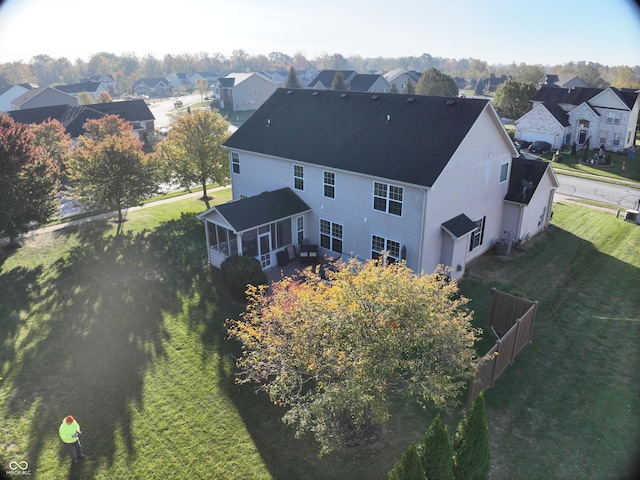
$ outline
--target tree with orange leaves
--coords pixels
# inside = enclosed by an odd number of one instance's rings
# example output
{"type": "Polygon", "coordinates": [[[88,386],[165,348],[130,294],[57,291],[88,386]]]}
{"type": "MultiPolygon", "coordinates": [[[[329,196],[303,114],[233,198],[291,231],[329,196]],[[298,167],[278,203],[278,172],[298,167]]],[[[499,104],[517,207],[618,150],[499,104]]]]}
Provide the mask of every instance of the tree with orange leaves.
{"type": "Polygon", "coordinates": [[[307,268],[303,278],[284,278],[270,287],[249,288],[249,302],[240,319],[227,321],[229,335],[241,342],[243,350],[237,362],[239,383],[252,383],[267,394],[271,401],[288,409],[282,420],[296,427],[296,434],[312,432],[324,453],[341,446],[374,441],[380,425],[389,418],[388,400],[398,396],[406,396],[441,406],[447,406],[466,385],[476,362],[474,344],[479,334],[471,325],[472,314],[466,308],[467,299],[459,295],[457,284],[438,274],[418,276],[403,263],[387,265],[382,259],[363,262],[353,259],[348,262],[338,262],[327,274],[329,281],[323,280],[318,272],[307,268]]]}

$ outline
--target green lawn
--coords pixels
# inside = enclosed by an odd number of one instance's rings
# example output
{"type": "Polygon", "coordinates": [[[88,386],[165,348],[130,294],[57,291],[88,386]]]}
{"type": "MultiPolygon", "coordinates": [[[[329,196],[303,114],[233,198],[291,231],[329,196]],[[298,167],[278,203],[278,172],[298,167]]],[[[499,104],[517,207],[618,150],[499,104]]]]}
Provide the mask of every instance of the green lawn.
{"type": "MultiPolygon", "coordinates": [[[[611,165],[603,166],[594,166],[582,163],[582,152],[578,151],[576,156],[572,156],[567,152],[562,153],[562,162],[552,162],[554,170],[558,173],[576,175],[595,175],[599,176],[601,180],[614,182],[618,180],[640,182],[640,155],[633,159],[629,159],[626,155],[608,152],[607,154],[611,160],[611,165]]],[[[551,161],[554,151],[543,154],[542,159],[547,161],[551,161]]],[[[590,160],[597,152],[597,150],[590,150],[588,157],[590,160]]]]}
{"type": "MultiPolygon", "coordinates": [[[[0,252],[0,419],[0,469],[14,461],[27,461],[34,478],[79,478],[382,479],[408,444],[422,436],[436,411],[397,401],[379,443],[318,458],[318,448],[310,438],[295,439],[291,429],[280,422],[282,411],[248,387],[233,384],[234,357],[238,347],[227,340],[222,322],[242,310],[224,295],[217,272],[206,267],[203,227],[194,217],[204,206],[197,198],[131,212],[122,237],[113,238],[114,225],[104,220],[29,238],[20,250],[0,252]],[[74,414],[83,429],[82,443],[90,459],[72,467],[58,439],[57,428],[65,415],[74,414]]],[[[640,228],[609,215],[578,206],[556,205],[553,224],[532,250],[511,259],[489,254],[471,268],[471,274],[460,286],[472,300],[478,326],[484,323],[491,287],[520,292],[541,302],[532,343],[486,395],[492,448],[493,479],[533,478],[614,478],[640,436],[639,301],[636,287],[640,284],[640,228]]],[[[461,414],[458,408],[445,417],[451,431],[461,414]]],[[[228,190],[216,193],[215,203],[228,200],[228,190]]]]}

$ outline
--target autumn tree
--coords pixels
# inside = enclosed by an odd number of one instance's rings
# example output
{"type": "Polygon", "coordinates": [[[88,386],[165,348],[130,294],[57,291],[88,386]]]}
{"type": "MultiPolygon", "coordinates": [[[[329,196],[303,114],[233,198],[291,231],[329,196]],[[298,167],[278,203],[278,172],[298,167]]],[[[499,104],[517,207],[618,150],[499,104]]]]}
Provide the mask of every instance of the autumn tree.
{"type": "Polygon", "coordinates": [[[441,72],[432,66],[421,74],[416,90],[417,95],[443,96],[457,96],[459,91],[455,80],[451,77],[441,72]]]}
{"type": "Polygon", "coordinates": [[[29,222],[46,222],[58,211],[57,190],[59,169],[44,149],[37,146],[32,132],[28,126],[15,122],[8,116],[0,113],[0,232],[9,237],[10,245],[17,245],[17,235],[28,230],[29,222]]]}
{"type": "Polygon", "coordinates": [[[285,86],[287,88],[303,88],[303,86],[299,79],[295,70],[293,66],[290,66],[285,86]]]}
{"type": "Polygon", "coordinates": [[[78,145],[70,156],[68,163],[68,174],[73,183],[71,190],[71,197],[76,203],[89,210],[103,210],[116,211],[118,226],[116,234],[122,233],[125,210],[131,207],[141,205],[142,201],[156,191],[155,175],[148,158],[142,151],[142,143],[134,137],[132,125],[115,115],[109,115],[103,118],[89,121],[85,124],[85,134],[79,137],[78,145]]]}
{"type": "Polygon", "coordinates": [[[493,99],[493,103],[500,116],[506,118],[515,120],[521,117],[531,109],[531,102],[536,92],[536,86],[532,83],[527,83],[510,80],[506,80],[503,84],[499,86],[493,99]]]}
{"type": "Polygon", "coordinates": [[[209,84],[206,79],[202,78],[198,78],[195,82],[195,88],[197,92],[201,95],[201,99],[202,101],[209,88],[209,84]]]}
{"type": "Polygon", "coordinates": [[[64,126],[57,119],[49,119],[39,124],[33,124],[30,126],[34,136],[35,145],[43,149],[45,155],[51,159],[57,166],[60,170],[64,170],[66,159],[72,144],[71,136],[65,130],[64,126]]]}
{"type": "Polygon", "coordinates": [[[190,114],[179,117],[172,123],[172,127],[166,139],[157,146],[155,156],[164,167],[166,177],[175,177],[183,188],[188,188],[199,184],[202,188],[202,198],[209,209],[209,199],[207,192],[207,183],[223,183],[229,179],[229,169],[228,156],[221,147],[222,143],[228,138],[228,122],[215,110],[197,110],[190,114]]]}
{"type": "Polygon", "coordinates": [[[96,101],[96,103],[109,103],[113,102],[113,100],[109,93],[105,91],[101,91],[98,95],[96,101]]]}
{"type": "Polygon", "coordinates": [[[373,431],[389,418],[388,399],[400,395],[441,406],[449,404],[466,385],[474,367],[476,355],[473,347],[478,333],[471,325],[472,314],[465,307],[468,300],[460,296],[456,282],[448,282],[440,275],[417,275],[402,262],[386,266],[381,259],[363,263],[353,259],[346,263],[336,262],[332,271],[326,272],[330,282],[323,281],[317,271],[306,269],[304,281],[294,278],[284,278],[270,287],[268,295],[264,287],[248,288],[249,302],[240,319],[227,321],[230,336],[242,342],[243,351],[237,362],[239,383],[250,383],[266,393],[272,402],[288,408],[282,420],[295,427],[297,435],[310,431],[321,444],[321,454],[341,446],[361,433],[373,431]]]}

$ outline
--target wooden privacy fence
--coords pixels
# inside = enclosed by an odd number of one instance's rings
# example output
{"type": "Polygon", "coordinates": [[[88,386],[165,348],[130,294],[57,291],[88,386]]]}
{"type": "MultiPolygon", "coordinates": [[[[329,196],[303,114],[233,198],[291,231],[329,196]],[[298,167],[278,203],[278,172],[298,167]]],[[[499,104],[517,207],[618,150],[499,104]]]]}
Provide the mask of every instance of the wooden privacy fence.
{"type": "Polygon", "coordinates": [[[493,385],[496,380],[524,347],[531,342],[538,302],[525,299],[499,291],[493,288],[491,294],[488,325],[496,335],[498,339],[493,347],[479,362],[475,377],[471,381],[468,394],[466,409],[470,406],[477,395],[493,385]]]}

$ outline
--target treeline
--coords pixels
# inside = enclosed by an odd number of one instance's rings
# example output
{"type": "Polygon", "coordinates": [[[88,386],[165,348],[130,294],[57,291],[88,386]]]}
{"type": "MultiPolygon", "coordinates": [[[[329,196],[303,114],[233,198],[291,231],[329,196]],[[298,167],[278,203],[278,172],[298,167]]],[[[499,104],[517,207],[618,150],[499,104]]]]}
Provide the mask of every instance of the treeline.
{"type": "Polygon", "coordinates": [[[455,59],[436,57],[426,54],[395,58],[365,58],[358,56],[345,57],[338,53],[321,55],[309,61],[301,52],[291,56],[281,52],[272,52],[267,55],[249,55],[245,50],[234,50],[229,58],[220,53],[168,54],[161,58],[157,58],[150,54],[140,57],[132,53],[116,54],[105,52],[95,53],[87,61],[80,59],[54,58],[45,54],[34,56],[26,63],[22,61],[0,64],[0,87],[21,83],[32,83],[43,86],[75,83],[95,75],[109,74],[115,78],[119,93],[129,93],[132,86],[138,79],[146,77],[163,77],[171,73],[214,72],[221,76],[231,72],[260,71],[285,71],[292,66],[297,70],[319,71],[324,69],[351,70],[362,72],[384,72],[399,68],[421,72],[433,67],[445,74],[470,80],[477,80],[493,76],[500,77],[504,76],[519,81],[537,83],[545,72],[561,75],[577,75],[590,86],[601,87],[612,85],[617,87],[640,88],[640,66],[607,66],[597,63],[583,61],[551,66],[519,64],[503,65],[490,65],[484,61],[471,58],[455,59]]]}

